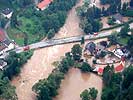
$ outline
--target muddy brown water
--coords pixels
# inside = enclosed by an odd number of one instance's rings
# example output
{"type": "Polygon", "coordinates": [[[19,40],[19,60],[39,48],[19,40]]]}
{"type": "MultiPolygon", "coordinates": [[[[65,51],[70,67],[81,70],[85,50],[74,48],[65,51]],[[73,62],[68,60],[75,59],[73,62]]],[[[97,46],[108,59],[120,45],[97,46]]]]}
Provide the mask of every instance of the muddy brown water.
{"type": "MultiPolygon", "coordinates": [[[[25,64],[21,70],[21,71],[20,75],[16,77],[12,80],[12,83],[15,87],[16,85],[16,92],[18,96],[18,100],[35,100],[36,98],[35,94],[32,90],[32,86],[41,79],[47,78],[54,68],[55,67],[51,64],[55,61],[59,61],[61,57],[65,55],[65,53],[70,51],[72,47],[75,43],[70,43],[72,44],[67,44],[54,46],[46,48],[35,50],[33,55],[29,61],[25,64]]],[[[100,80],[99,77],[92,74],[90,75],[84,74],[80,75],[82,74],[76,69],[77,70],[72,70],[73,73],[74,71],[74,75],[71,74],[68,74],[69,78],[70,76],[74,79],[74,77],[72,76],[78,76],[71,82],[70,87],[68,86],[70,85],[66,83],[66,87],[65,84],[61,89],[65,88],[69,87],[70,88],[73,84],[75,87],[75,83],[79,87],[82,83],[84,87],[80,87],[78,92],[78,87],[75,91],[75,95],[71,89],[65,92],[70,92],[68,93],[73,94],[73,98],[79,98],[79,93],[86,88],[87,88],[92,85],[96,87],[101,91],[101,78],[100,80]],[[99,84],[97,84],[98,80],[99,80],[99,84]],[[81,76],[84,76],[84,78],[82,77],[81,79],[81,76]],[[83,78],[84,80],[84,81],[82,80],[83,78]],[[93,81],[97,80],[96,81],[96,82],[93,81]],[[77,75],[76,73],[77,71],[77,75]]],[[[78,25],[79,21],[79,20],[77,17],[74,7],[69,13],[65,24],[61,29],[59,32],[60,33],[56,35],[55,38],[59,38],[66,37],[74,36],[83,34],[78,25]]],[[[65,96],[58,100],[66,100],[67,95],[65,96]]],[[[75,6],[77,7],[78,5],[82,5],[82,0],[80,0],[80,2],[75,6]]],[[[66,77],[65,82],[68,79],[67,76],[66,77]]],[[[71,72],[71,69],[70,71],[69,73],[71,72]]],[[[70,100],[71,99],[67,99],[68,100],[70,100]]],[[[59,94],[59,96],[58,99],[60,96],[59,94]]],[[[98,39],[97,41],[99,41],[98,39]]],[[[63,95],[62,93],[61,95],[63,95]]],[[[72,98],[72,95],[71,96],[72,98]]]]}
{"type": "MultiPolygon", "coordinates": [[[[50,73],[51,73],[54,68],[55,67],[51,64],[55,61],[58,61],[64,56],[66,52],[69,52],[74,44],[76,44],[77,43],[72,43],[70,44],[59,45],[55,46],[41,49],[35,51],[33,55],[29,61],[23,67],[19,76],[18,77],[14,77],[13,81],[12,79],[12,84],[16,86],[16,90],[19,100],[35,100],[36,98],[34,92],[32,92],[32,86],[41,79],[47,78],[50,73]]],[[[93,78],[88,78],[91,76],[83,74],[82,75],[84,76],[84,79],[87,79],[86,81],[88,81],[86,84],[86,82],[83,84],[83,82],[81,81],[77,82],[79,80],[80,76],[79,78],[75,78],[77,85],[84,84],[85,86],[83,89],[85,88],[87,88],[87,85],[90,84],[94,85],[95,87],[99,87],[99,94],[101,91],[100,89],[102,82],[99,78],[98,76],[93,76],[93,78]],[[98,82],[97,80],[100,80],[98,85],[97,83],[98,82]],[[96,82],[95,84],[95,79],[96,81],[96,82]],[[86,78],[85,77],[86,76],[86,78]]],[[[73,93],[74,98],[77,97],[79,97],[79,93],[82,89],[78,89],[80,90],[78,91],[76,90],[74,95],[73,91],[67,91],[71,93],[71,94],[73,93]],[[77,92],[78,92],[78,94],[76,93],[77,92]]],[[[66,87],[64,84],[64,88],[66,88],[70,85],[66,83],[66,87]]],[[[73,76],[72,74],[70,75],[68,73],[68,76],[73,76]]],[[[64,99],[59,99],[62,100],[66,100],[64,96],[64,99]]],[[[101,40],[98,40],[94,42],[98,42],[101,40]]],[[[79,73],[77,70],[77,75],[79,75],[79,73]]],[[[70,84],[74,86],[75,86],[74,82],[73,84],[70,84]]],[[[74,81],[73,79],[72,83],[74,81]]],[[[103,40],[102,38],[101,41],[103,40]]],[[[76,71],[74,74],[75,75],[76,71]]],[[[87,42],[89,42],[88,40],[87,42]]],[[[65,80],[67,80],[66,78],[65,80]]],[[[83,87],[79,87],[81,88],[83,87]]],[[[59,93],[60,95],[60,92],[59,93]]]]}
{"type": "Polygon", "coordinates": [[[101,77],[94,75],[96,74],[89,73],[91,74],[85,73],[87,74],[83,73],[80,73],[82,72],[78,69],[77,69],[74,68],[70,69],[68,73],[65,77],[65,80],[62,81],[61,87],[58,92],[59,92],[59,95],[52,100],[81,100],[80,95],[82,92],[83,91],[86,89],[88,89],[94,87],[99,91],[97,98],[97,100],[100,100],[102,85],[102,81],[101,77]]]}

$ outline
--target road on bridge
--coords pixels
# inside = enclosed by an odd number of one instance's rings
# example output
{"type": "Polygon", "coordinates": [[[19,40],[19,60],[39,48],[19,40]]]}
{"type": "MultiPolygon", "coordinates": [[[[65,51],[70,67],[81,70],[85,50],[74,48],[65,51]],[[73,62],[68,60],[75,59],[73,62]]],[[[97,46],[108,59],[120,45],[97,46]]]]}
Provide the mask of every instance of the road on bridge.
{"type": "MultiPolygon", "coordinates": [[[[65,44],[69,43],[80,42],[83,36],[86,42],[86,40],[94,40],[99,38],[103,38],[108,36],[111,35],[111,34],[113,30],[109,30],[107,31],[99,32],[99,34],[97,35],[83,35],[71,37],[58,39],[50,39],[52,40],[43,41],[31,44],[32,45],[28,45],[28,46],[30,50],[35,49],[47,47],[57,45],[65,44]]],[[[15,50],[16,53],[20,53],[24,51],[24,47],[17,47],[15,50]]],[[[113,31],[115,31],[119,32],[121,28],[121,27],[117,28],[113,31]]],[[[133,28],[133,23],[131,23],[130,26],[130,28],[133,28]]]]}

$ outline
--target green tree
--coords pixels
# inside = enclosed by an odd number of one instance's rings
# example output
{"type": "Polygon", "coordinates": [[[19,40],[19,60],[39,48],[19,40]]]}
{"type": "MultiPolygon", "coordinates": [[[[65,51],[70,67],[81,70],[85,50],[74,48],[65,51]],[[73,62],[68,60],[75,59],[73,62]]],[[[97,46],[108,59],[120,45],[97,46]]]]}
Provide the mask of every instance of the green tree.
{"type": "Polygon", "coordinates": [[[133,0],[130,0],[130,7],[133,7],[133,0]]]}
{"type": "Polygon", "coordinates": [[[74,60],[79,61],[81,57],[82,53],[82,49],[79,44],[75,44],[72,48],[71,50],[74,60]]]}
{"type": "Polygon", "coordinates": [[[128,23],[127,23],[124,25],[125,26],[121,28],[120,33],[121,38],[122,37],[126,37],[127,36],[130,29],[130,27],[128,23]]]}
{"type": "Polygon", "coordinates": [[[103,74],[103,81],[106,86],[110,85],[110,83],[112,76],[114,72],[114,67],[112,66],[107,65],[104,69],[103,74]]]}
{"type": "Polygon", "coordinates": [[[48,37],[47,35],[48,39],[50,39],[55,36],[55,32],[54,29],[50,29],[48,33],[48,37]]]}
{"type": "Polygon", "coordinates": [[[89,91],[87,89],[83,91],[80,95],[80,96],[82,99],[83,100],[90,100],[89,93],[89,91]]]}
{"type": "Polygon", "coordinates": [[[81,44],[84,44],[85,42],[85,40],[83,36],[81,39],[81,44]]]}
{"type": "Polygon", "coordinates": [[[89,88],[89,93],[91,100],[95,100],[97,96],[98,92],[98,90],[93,87],[94,88],[89,88]]]}
{"type": "Polygon", "coordinates": [[[90,72],[91,71],[91,67],[87,62],[83,62],[81,67],[80,68],[82,72],[90,72]]]}

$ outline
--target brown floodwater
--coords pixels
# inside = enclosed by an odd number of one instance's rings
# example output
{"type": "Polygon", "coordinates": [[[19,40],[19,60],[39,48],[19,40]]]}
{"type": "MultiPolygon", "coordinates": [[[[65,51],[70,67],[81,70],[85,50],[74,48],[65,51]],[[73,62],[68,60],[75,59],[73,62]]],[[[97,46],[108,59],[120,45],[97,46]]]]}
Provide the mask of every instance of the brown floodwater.
{"type": "Polygon", "coordinates": [[[71,49],[74,44],[68,44],[64,45],[60,45],[46,48],[42,49],[36,50],[31,58],[27,63],[27,64],[24,65],[19,76],[18,77],[14,77],[13,81],[12,79],[12,84],[16,86],[16,90],[19,100],[35,100],[35,95],[33,91],[32,93],[32,86],[37,82],[38,82],[39,79],[47,78],[50,73],[51,73],[54,68],[55,67],[51,64],[55,61],[59,61],[61,56],[64,56],[65,53],[71,50],[71,49]]]}
{"type": "Polygon", "coordinates": [[[66,75],[64,80],[62,81],[61,88],[58,90],[59,94],[58,96],[53,99],[56,100],[81,100],[80,96],[81,92],[85,90],[86,89],[88,89],[94,87],[98,90],[97,100],[100,100],[102,88],[102,81],[101,77],[94,75],[96,74],[89,73],[91,74],[87,73],[86,74],[84,73],[80,73],[82,72],[78,69],[73,68],[71,69],[70,69],[67,75],[66,75]]]}
{"type": "Polygon", "coordinates": [[[75,7],[76,9],[77,7],[82,5],[84,3],[82,1],[84,0],[79,0],[79,1],[76,5],[76,6],[72,8],[72,9],[69,13],[65,23],[64,25],[56,35],[54,38],[61,38],[75,36],[79,35],[84,34],[81,28],[79,28],[79,23],[80,21],[76,13],[75,7]]]}
{"type": "MultiPolygon", "coordinates": [[[[34,100],[36,99],[35,94],[32,90],[32,86],[41,79],[47,78],[50,73],[51,73],[54,68],[55,67],[51,64],[55,61],[59,61],[61,57],[65,55],[65,53],[70,51],[73,45],[77,43],[70,43],[72,44],[67,44],[54,46],[46,48],[39,49],[34,51],[33,55],[29,61],[25,64],[21,70],[21,72],[19,76],[13,78],[12,83],[15,87],[16,85],[16,92],[18,96],[18,100],[34,100]]],[[[65,37],[74,36],[78,35],[83,34],[81,30],[80,30],[78,25],[79,21],[79,20],[74,9],[74,7],[69,13],[67,18],[66,23],[59,32],[59,34],[57,33],[55,37],[56,38],[60,38],[65,37]]],[[[89,79],[90,81],[90,83],[88,81],[88,85],[89,84],[92,84],[93,80],[99,78],[98,76],[90,75],[82,74],[84,77],[83,79],[87,81],[89,79]],[[90,77],[94,77],[92,78],[88,78],[90,77]],[[93,79],[92,81],[91,83],[91,79],[93,79]],[[86,79],[85,77],[86,76],[86,79]]],[[[82,5],[82,0],[80,0],[80,1],[76,6],[82,5]]],[[[75,91],[76,94],[73,94],[74,97],[79,97],[75,91]]],[[[100,85],[98,84],[93,84],[97,86],[94,87],[99,87],[100,89],[100,85]]],[[[77,71],[77,77],[79,74],[79,70],[78,72],[77,69],[74,71],[77,71]]],[[[77,81],[76,77],[75,79],[75,83],[77,81]]],[[[74,93],[70,91],[69,91],[67,92],[74,93]]],[[[65,85],[64,88],[66,88],[65,85]]],[[[83,90],[85,88],[84,86],[83,90]]],[[[81,91],[81,90],[82,89],[78,90],[81,91]]],[[[82,80],[81,83],[82,85],[82,80]]],[[[79,85],[81,84],[76,84],[79,85]]],[[[99,41],[98,39],[97,41],[99,41]]],[[[100,80],[99,82],[101,82],[100,80]]],[[[87,84],[86,82],[85,84],[87,84]]],[[[64,99],[65,100],[65,96],[64,99]]],[[[71,73],[71,70],[70,71],[71,73]]]]}

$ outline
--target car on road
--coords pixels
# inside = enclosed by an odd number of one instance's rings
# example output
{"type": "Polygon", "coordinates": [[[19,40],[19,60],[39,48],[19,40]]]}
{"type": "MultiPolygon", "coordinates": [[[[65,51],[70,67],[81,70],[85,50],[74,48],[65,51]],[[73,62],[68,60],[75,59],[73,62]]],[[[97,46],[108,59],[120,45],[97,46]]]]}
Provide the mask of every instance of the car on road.
{"type": "Polygon", "coordinates": [[[30,49],[30,47],[28,46],[26,46],[22,48],[24,49],[22,50],[26,51],[30,49]]]}

